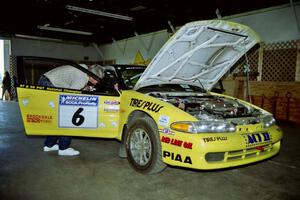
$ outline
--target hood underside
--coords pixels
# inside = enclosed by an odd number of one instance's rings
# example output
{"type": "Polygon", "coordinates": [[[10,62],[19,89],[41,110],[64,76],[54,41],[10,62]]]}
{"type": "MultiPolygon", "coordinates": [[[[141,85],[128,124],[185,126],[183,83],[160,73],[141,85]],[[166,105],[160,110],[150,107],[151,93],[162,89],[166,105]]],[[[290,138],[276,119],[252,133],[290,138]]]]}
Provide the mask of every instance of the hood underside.
{"type": "Polygon", "coordinates": [[[227,71],[248,51],[256,44],[260,41],[259,37],[253,30],[246,26],[237,23],[220,20],[210,20],[206,21],[199,21],[186,24],[176,32],[162,48],[153,59],[135,86],[135,90],[147,86],[161,84],[187,84],[202,87],[207,90],[210,90],[227,71]]]}

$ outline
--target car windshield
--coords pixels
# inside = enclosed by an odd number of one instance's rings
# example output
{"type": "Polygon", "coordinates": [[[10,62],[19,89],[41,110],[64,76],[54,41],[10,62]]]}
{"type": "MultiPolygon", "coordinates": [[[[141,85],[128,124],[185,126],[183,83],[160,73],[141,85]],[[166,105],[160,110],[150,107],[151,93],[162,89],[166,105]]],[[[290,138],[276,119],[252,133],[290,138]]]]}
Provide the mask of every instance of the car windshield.
{"type": "Polygon", "coordinates": [[[124,85],[122,88],[125,89],[132,89],[135,85],[138,80],[144,71],[146,67],[147,66],[132,66],[129,65],[125,66],[116,66],[116,69],[119,77],[120,77],[124,80],[122,81],[124,85]]]}

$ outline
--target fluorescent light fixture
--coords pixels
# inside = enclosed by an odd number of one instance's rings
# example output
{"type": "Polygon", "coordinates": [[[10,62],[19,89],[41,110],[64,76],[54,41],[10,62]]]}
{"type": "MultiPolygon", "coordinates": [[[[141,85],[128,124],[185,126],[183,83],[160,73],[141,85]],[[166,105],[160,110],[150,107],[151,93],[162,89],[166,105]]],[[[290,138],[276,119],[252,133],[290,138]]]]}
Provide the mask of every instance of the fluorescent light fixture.
{"type": "Polygon", "coordinates": [[[88,9],[74,6],[68,5],[66,5],[66,9],[70,10],[75,11],[91,14],[103,16],[113,18],[124,20],[131,21],[133,20],[133,17],[126,16],[117,14],[110,13],[96,10],[88,9]]]}
{"type": "Polygon", "coordinates": [[[63,41],[62,39],[58,39],[45,37],[34,36],[28,35],[19,34],[15,34],[15,37],[27,39],[40,40],[50,41],[57,42],[63,42],[63,41]]]}
{"type": "Polygon", "coordinates": [[[147,9],[147,7],[139,5],[139,6],[134,7],[129,10],[131,11],[139,11],[147,9]]]}
{"type": "Polygon", "coordinates": [[[89,32],[74,30],[70,29],[66,29],[54,27],[46,26],[37,26],[38,29],[52,31],[60,32],[69,33],[84,35],[93,35],[93,33],[89,32]]]}
{"type": "Polygon", "coordinates": [[[65,43],[72,44],[82,44],[82,42],[69,40],[57,39],[55,38],[43,37],[28,35],[18,34],[14,34],[15,37],[18,38],[28,39],[41,41],[54,42],[62,43],[67,44],[65,43]]]}

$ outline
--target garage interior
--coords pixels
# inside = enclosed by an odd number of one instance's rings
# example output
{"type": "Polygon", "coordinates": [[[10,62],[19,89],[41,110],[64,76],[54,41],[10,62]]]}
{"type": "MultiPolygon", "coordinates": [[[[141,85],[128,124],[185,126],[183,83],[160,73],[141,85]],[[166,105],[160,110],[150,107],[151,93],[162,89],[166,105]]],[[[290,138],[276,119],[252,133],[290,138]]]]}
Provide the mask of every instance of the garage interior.
{"type": "Polygon", "coordinates": [[[167,0],[159,1],[126,1],[114,0],[110,1],[90,0],[83,1],[67,0],[35,0],[18,2],[14,1],[3,2],[4,11],[0,13],[0,37],[5,43],[4,67],[3,71],[9,71],[11,75],[17,75],[17,61],[19,57],[26,56],[66,59],[79,63],[96,64],[124,64],[147,65],[164,44],[178,28],[188,22],[201,20],[220,19],[238,22],[249,26],[259,33],[262,39],[261,47],[248,54],[249,72],[249,91],[245,68],[246,60],[241,60],[234,69],[222,80],[225,94],[249,101],[273,114],[284,133],[282,148],[279,155],[265,161],[228,169],[203,171],[169,166],[160,174],[144,175],[133,170],[126,159],[119,158],[118,153],[120,143],[115,140],[75,137],[72,142],[73,147],[82,151],[79,157],[61,157],[52,152],[46,153],[42,151],[44,136],[26,136],[14,89],[12,98],[0,101],[0,199],[8,200],[15,199],[273,199],[300,199],[300,154],[299,141],[300,110],[300,1],[294,0],[259,1],[229,1],[219,0],[202,3],[195,1],[176,2],[167,0]]]}

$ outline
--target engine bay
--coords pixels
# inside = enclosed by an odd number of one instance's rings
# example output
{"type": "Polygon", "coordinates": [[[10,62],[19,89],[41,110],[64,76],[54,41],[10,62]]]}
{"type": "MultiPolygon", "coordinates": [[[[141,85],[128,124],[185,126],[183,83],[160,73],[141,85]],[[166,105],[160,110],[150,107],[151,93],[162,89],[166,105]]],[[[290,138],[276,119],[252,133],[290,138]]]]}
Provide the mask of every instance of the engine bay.
{"type": "Polygon", "coordinates": [[[237,99],[232,99],[220,96],[216,96],[208,93],[187,93],[183,92],[178,93],[158,92],[151,92],[147,94],[161,100],[169,103],[181,109],[195,117],[200,120],[212,121],[217,120],[223,120],[232,122],[234,124],[254,124],[259,123],[259,116],[262,114],[259,110],[243,104],[237,99]]]}

